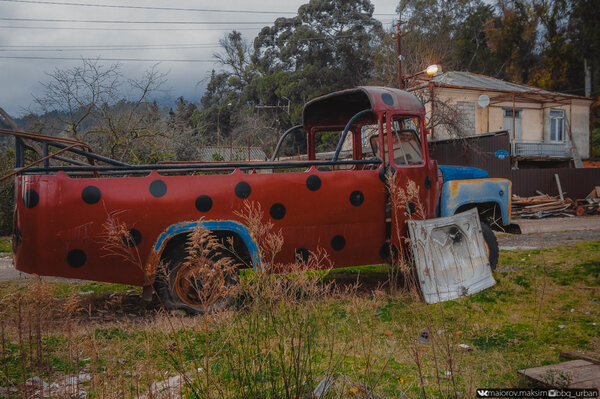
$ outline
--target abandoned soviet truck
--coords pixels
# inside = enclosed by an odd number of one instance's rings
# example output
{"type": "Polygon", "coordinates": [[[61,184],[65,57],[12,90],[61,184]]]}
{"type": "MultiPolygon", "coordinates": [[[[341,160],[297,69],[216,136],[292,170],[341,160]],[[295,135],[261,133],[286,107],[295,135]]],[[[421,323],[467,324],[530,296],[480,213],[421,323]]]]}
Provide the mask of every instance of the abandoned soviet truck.
{"type": "MultiPolygon", "coordinates": [[[[16,143],[16,201],[14,217],[14,258],[17,269],[29,273],[145,286],[147,293],[160,277],[156,270],[161,261],[176,271],[184,257],[186,236],[200,223],[221,238],[232,238],[247,267],[260,268],[259,251],[248,228],[237,215],[246,201],[259,202],[266,215],[283,234],[284,244],[275,261],[285,263],[306,258],[319,249],[325,249],[335,267],[384,263],[394,246],[401,245],[391,232],[407,235],[406,220],[415,216],[415,203],[409,202],[400,212],[389,208],[386,175],[402,187],[413,181],[418,189],[418,203],[425,219],[447,216],[477,207],[492,269],[497,261],[499,247],[489,225],[504,226],[510,222],[511,183],[507,180],[491,178],[481,169],[439,166],[429,157],[424,106],[416,97],[402,90],[380,87],[361,87],[328,94],[310,101],[304,107],[302,125],[291,129],[282,136],[272,160],[263,162],[177,163],[146,165],[129,165],[94,154],[84,143],[62,138],[7,131],[2,132],[14,135],[16,143]],[[115,254],[106,252],[102,243],[103,229],[109,215],[116,215],[128,227],[129,235],[122,245],[135,249],[144,267],[115,254]],[[281,143],[295,133],[305,138],[306,156],[299,160],[276,160],[281,143]],[[324,160],[316,155],[315,138],[319,133],[337,131],[340,138],[332,157],[324,160]],[[25,154],[35,145],[45,150],[35,165],[24,165],[25,154]],[[72,162],[67,165],[67,153],[75,154],[72,162]]],[[[196,305],[188,294],[170,288],[164,301],[189,310],[196,305]]]]}

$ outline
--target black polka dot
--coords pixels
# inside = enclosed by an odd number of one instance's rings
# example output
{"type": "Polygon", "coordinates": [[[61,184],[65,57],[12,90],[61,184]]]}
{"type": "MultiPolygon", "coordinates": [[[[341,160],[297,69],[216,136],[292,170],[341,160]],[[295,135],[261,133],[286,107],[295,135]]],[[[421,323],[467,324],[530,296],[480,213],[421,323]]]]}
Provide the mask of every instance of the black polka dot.
{"type": "Polygon", "coordinates": [[[195,202],[195,205],[198,211],[203,212],[207,212],[211,209],[213,204],[212,200],[209,196],[205,195],[198,196],[195,202]]]}
{"type": "Polygon", "coordinates": [[[87,258],[85,253],[81,250],[79,249],[75,249],[68,252],[66,260],[68,265],[74,268],[78,268],[83,266],[86,262],[87,258]]]}
{"type": "Polygon", "coordinates": [[[270,207],[270,214],[272,218],[278,220],[282,219],[285,215],[286,213],[286,209],[284,205],[280,203],[276,203],[270,207]]]}
{"type": "Polygon", "coordinates": [[[167,186],[165,182],[161,180],[153,180],[149,186],[149,190],[152,196],[159,198],[165,195],[167,191],[167,186]]]}
{"type": "Polygon", "coordinates": [[[358,207],[359,206],[363,203],[364,199],[364,196],[362,192],[357,190],[355,191],[353,191],[350,195],[350,203],[354,206],[358,207]]]}
{"type": "Polygon", "coordinates": [[[306,180],[306,185],[309,190],[313,191],[317,191],[321,186],[321,179],[316,175],[310,175],[306,180]]]}
{"type": "Polygon", "coordinates": [[[390,106],[394,104],[394,100],[392,96],[388,93],[385,93],[381,96],[383,103],[390,106]]]}
{"type": "Polygon", "coordinates": [[[387,261],[392,261],[397,258],[398,254],[398,250],[396,246],[392,244],[391,246],[389,243],[385,243],[380,249],[379,253],[381,258],[387,261]]]}
{"type": "Polygon", "coordinates": [[[101,192],[99,188],[95,186],[88,186],[83,189],[83,190],[81,195],[84,202],[88,203],[89,204],[94,204],[100,201],[101,196],[101,192]]]}
{"type": "Polygon", "coordinates": [[[309,252],[307,249],[303,248],[300,248],[295,251],[295,260],[296,262],[305,263],[308,261],[309,257],[309,252]]]}
{"type": "Polygon", "coordinates": [[[14,229],[13,236],[13,242],[15,246],[17,246],[21,245],[22,242],[22,238],[20,229],[18,227],[14,229]]]}
{"type": "Polygon", "coordinates": [[[415,213],[416,207],[414,203],[412,202],[408,202],[406,206],[406,214],[410,216],[411,216],[415,213]]]}
{"type": "Polygon", "coordinates": [[[39,197],[38,193],[34,190],[33,189],[29,189],[24,193],[23,198],[24,205],[28,208],[32,208],[36,206],[39,202],[39,197]]]}
{"type": "Polygon", "coordinates": [[[130,229],[129,231],[128,229],[128,234],[123,235],[122,240],[124,245],[131,247],[134,247],[140,244],[142,240],[142,236],[140,232],[136,229],[130,229]]]}
{"type": "Polygon", "coordinates": [[[345,247],[346,241],[344,237],[340,235],[337,235],[332,238],[331,242],[331,246],[335,251],[339,251],[343,249],[345,247]]]}
{"type": "Polygon", "coordinates": [[[243,181],[238,183],[235,187],[235,193],[239,198],[244,199],[249,197],[251,193],[251,189],[250,185],[246,182],[243,181]]]}

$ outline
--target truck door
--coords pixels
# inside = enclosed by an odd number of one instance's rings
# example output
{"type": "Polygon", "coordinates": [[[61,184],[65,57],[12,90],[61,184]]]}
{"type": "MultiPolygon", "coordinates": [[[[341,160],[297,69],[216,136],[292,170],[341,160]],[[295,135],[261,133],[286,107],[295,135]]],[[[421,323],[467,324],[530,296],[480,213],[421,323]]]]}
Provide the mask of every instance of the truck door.
{"type": "Polygon", "coordinates": [[[398,248],[403,248],[408,235],[406,220],[411,219],[427,219],[435,217],[436,200],[438,196],[437,175],[437,164],[429,158],[426,133],[422,116],[411,116],[388,113],[385,118],[385,131],[384,140],[385,144],[384,157],[386,165],[386,177],[388,193],[388,214],[390,225],[390,239],[392,244],[398,248]]]}

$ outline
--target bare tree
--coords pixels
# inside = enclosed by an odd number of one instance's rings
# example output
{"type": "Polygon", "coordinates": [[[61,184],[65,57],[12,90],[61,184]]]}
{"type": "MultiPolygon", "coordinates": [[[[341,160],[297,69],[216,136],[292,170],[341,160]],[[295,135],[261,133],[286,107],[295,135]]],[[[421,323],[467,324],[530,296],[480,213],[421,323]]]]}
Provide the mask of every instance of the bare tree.
{"type": "Polygon", "coordinates": [[[115,104],[103,104],[98,108],[99,116],[95,128],[89,131],[104,137],[110,156],[120,160],[131,159],[136,162],[140,162],[141,158],[138,152],[152,151],[163,147],[164,139],[169,137],[161,122],[160,111],[157,104],[149,101],[151,94],[159,88],[165,81],[165,74],[158,72],[156,66],[152,66],[140,79],[127,79],[128,92],[132,94],[133,100],[121,100],[115,104]]]}
{"type": "Polygon", "coordinates": [[[455,104],[445,101],[439,99],[435,90],[431,91],[426,85],[424,88],[412,91],[412,93],[419,98],[426,108],[429,106],[429,111],[426,116],[426,128],[435,130],[437,138],[462,138],[467,136],[462,120],[462,116],[455,104]],[[437,134],[441,132],[443,134],[437,134]]]}
{"type": "Polygon", "coordinates": [[[253,146],[261,147],[266,154],[268,154],[276,144],[276,131],[273,126],[273,122],[268,120],[262,116],[254,114],[242,114],[237,117],[237,122],[231,133],[233,143],[237,144],[241,146],[245,146],[249,144],[253,146]]]}
{"type": "Polygon", "coordinates": [[[119,83],[121,79],[120,67],[117,63],[106,67],[100,64],[98,60],[82,59],[83,65],[67,69],[56,69],[52,72],[48,73],[49,81],[42,84],[44,88],[43,96],[38,97],[34,96],[34,100],[44,113],[56,112],[58,116],[58,121],[70,136],[77,139],[81,139],[80,129],[83,123],[91,117],[98,117],[98,108],[103,104],[111,104],[115,102],[119,83]]]}
{"type": "Polygon", "coordinates": [[[126,79],[121,72],[119,63],[105,66],[98,60],[83,59],[81,66],[65,69],[58,69],[48,74],[49,82],[43,83],[44,91],[40,97],[34,97],[41,110],[46,113],[54,112],[57,116],[56,126],[50,126],[51,129],[83,141],[88,141],[99,146],[114,159],[140,161],[139,152],[152,151],[151,147],[157,147],[156,138],[164,136],[160,123],[160,114],[157,105],[151,102],[151,95],[158,91],[165,80],[166,75],[159,72],[156,65],[150,68],[139,79],[126,79]],[[122,93],[127,93],[129,98],[122,97],[122,93]]]}

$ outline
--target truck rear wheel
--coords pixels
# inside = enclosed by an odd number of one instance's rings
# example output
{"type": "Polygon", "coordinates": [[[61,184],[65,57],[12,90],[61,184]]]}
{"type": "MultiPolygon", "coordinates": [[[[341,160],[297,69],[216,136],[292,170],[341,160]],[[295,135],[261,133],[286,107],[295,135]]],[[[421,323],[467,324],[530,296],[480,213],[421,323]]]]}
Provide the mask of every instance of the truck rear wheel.
{"type": "Polygon", "coordinates": [[[481,222],[482,232],[485,243],[486,251],[492,271],[495,271],[498,262],[499,256],[499,248],[497,240],[491,228],[487,223],[481,222]]]}
{"type": "MultiPolygon", "coordinates": [[[[165,257],[166,264],[163,271],[158,276],[155,284],[155,288],[165,308],[172,310],[182,310],[190,314],[198,314],[203,313],[205,309],[210,312],[223,309],[227,304],[228,298],[219,294],[213,287],[208,287],[208,292],[203,284],[199,269],[205,270],[226,256],[214,251],[199,261],[208,263],[200,265],[186,261],[188,254],[186,250],[186,241],[182,240],[165,257]]],[[[223,276],[225,279],[224,283],[225,289],[239,283],[239,276],[236,270],[223,276]]]]}

